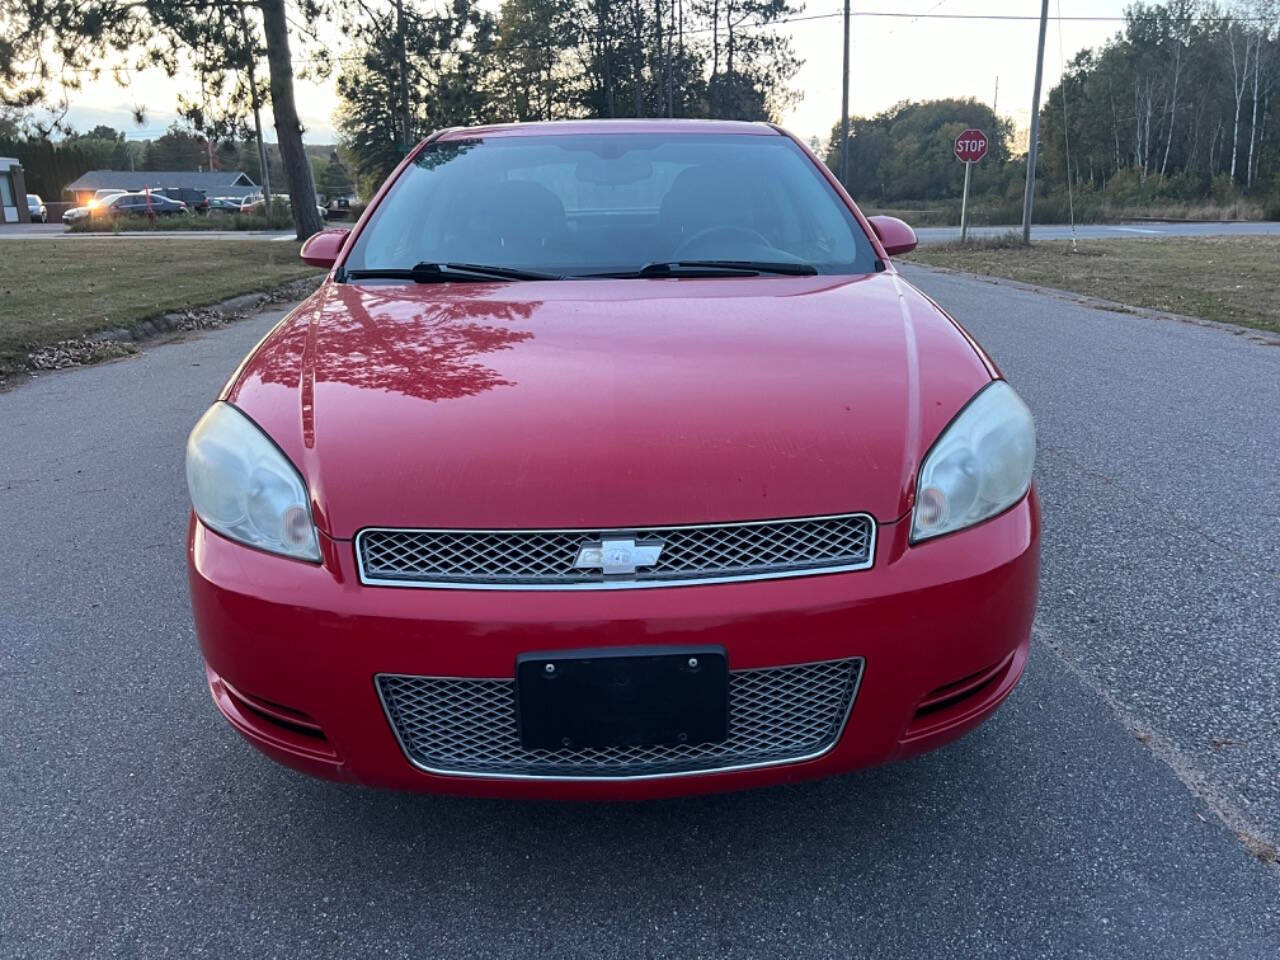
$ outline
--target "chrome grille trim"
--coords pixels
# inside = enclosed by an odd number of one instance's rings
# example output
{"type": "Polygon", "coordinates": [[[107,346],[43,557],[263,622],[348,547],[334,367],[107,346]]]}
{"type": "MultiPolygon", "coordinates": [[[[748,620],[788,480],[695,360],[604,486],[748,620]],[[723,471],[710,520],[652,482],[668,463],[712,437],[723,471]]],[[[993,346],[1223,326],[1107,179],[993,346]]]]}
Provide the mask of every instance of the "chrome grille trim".
{"type": "Polygon", "coordinates": [[[718,744],[547,751],[523,749],[518,738],[514,679],[447,678],[390,674],[375,675],[375,686],[392,730],[409,763],[431,774],[496,779],[572,781],[587,780],[641,780],[735,771],[805,762],[825,755],[839,742],[849,719],[865,669],[864,658],[854,658],[730,672],[729,738],[718,744]]]}
{"type": "Polygon", "coordinates": [[[814,517],[732,523],[616,528],[584,528],[505,530],[369,527],[356,533],[355,548],[360,580],[365,585],[472,590],[552,590],[641,588],[724,583],[848,572],[869,569],[874,562],[877,529],[874,518],[865,512],[814,517]],[[607,578],[600,572],[573,568],[582,543],[606,537],[658,538],[664,541],[663,552],[654,568],[640,570],[631,578],[607,578]]]}

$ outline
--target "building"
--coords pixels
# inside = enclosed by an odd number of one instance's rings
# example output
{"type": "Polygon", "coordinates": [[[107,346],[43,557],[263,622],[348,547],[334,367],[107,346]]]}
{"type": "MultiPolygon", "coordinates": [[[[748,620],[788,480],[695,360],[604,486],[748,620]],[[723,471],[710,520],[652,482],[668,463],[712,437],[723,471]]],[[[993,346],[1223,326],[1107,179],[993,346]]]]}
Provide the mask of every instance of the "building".
{"type": "Polygon", "coordinates": [[[113,189],[135,192],[151,189],[182,188],[202,190],[208,198],[231,197],[240,199],[261,191],[244,172],[233,171],[198,172],[194,171],[139,171],[93,170],[82,175],[64,188],[64,193],[69,194],[77,204],[86,204],[99,190],[113,189]]]}
{"type": "Polygon", "coordinates": [[[17,159],[0,157],[0,224],[26,222],[30,220],[26,196],[25,176],[22,167],[17,159]]]}

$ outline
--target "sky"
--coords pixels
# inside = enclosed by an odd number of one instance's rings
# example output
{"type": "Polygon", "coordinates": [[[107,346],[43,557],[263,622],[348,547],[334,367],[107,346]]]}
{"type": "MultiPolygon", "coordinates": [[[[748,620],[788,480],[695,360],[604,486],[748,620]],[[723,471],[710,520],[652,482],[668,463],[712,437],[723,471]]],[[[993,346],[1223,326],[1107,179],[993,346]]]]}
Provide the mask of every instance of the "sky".
{"type": "MultiPolygon", "coordinates": [[[[854,0],[851,33],[850,113],[870,116],[902,100],[970,96],[991,104],[998,91],[997,110],[1024,131],[1030,119],[1040,3],[1026,0],[854,0]],[[977,14],[1026,19],[967,19],[977,14]]],[[[792,38],[795,51],[804,63],[792,84],[803,96],[782,118],[783,124],[801,137],[825,140],[839,116],[842,47],[841,0],[808,0],[803,16],[814,17],[781,26],[792,38]]],[[[75,93],[67,120],[79,131],[103,123],[124,131],[131,140],[160,136],[176,117],[174,107],[181,82],[152,71],[135,74],[126,88],[106,76],[75,93]],[[139,127],[132,118],[135,106],[145,109],[146,122],[139,127]]],[[[1046,41],[1044,94],[1056,83],[1062,68],[1080,49],[1100,45],[1121,27],[1115,19],[1086,20],[1069,18],[1119,18],[1128,0],[1049,0],[1050,19],[1046,41]]],[[[325,82],[297,80],[296,96],[308,143],[330,143],[337,139],[332,118],[338,101],[333,77],[325,82]]],[[[497,0],[482,0],[482,5],[497,7],[497,0]]]]}

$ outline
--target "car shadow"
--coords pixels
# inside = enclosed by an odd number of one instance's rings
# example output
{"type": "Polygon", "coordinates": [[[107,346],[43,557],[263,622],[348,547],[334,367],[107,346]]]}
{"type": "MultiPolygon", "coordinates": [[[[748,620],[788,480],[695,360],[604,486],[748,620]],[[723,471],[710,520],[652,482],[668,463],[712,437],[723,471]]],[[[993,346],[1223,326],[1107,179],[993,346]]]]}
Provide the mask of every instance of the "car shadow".
{"type": "Polygon", "coordinates": [[[933,754],[829,779],[715,795],[634,802],[590,803],[480,799],[396,793],[308,781],[303,793],[314,817],[315,840],[341,845],[351,872],[373,871],[389,881],[429,887],[439,883],[463,883],[478,897],[528,898],[532,902],[549,894],[591,900],[641,877],[649,891],[723,887],[727,875],[752,876],[758,884],[803,875],[806,885],[848,882],[849,878],[872,876],[901,857],[925,862],[948,844],[968,816],[999,823],[1013,816],[1011,793],[987,788],[1011,772],[999,769],[1015,730],[997,717],[967,737],[933,754]]]}

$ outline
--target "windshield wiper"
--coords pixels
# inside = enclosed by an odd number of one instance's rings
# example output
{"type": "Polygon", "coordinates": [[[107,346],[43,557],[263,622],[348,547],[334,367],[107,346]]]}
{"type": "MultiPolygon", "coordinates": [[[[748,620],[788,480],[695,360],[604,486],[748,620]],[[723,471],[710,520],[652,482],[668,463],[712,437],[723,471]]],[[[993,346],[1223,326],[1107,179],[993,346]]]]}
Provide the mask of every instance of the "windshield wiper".
{"type": "Polygon", "coordinates": [[[527,281],[565,279],[562,275],[552,274],[500,266],[465,263],[442,263],[421,262],[410,268],[375,268],[346,270],[339,279],[343,281],[358,279],[395,279],[410,280],[417,283],[450,282],[473,282],[488,279],[527,281]]]}
{"type": "Polygon", "coordinates": [[[656,261],[648,263],[637,270],[627,271],[615,271],[587,276],[619,278],[704,277],[720,277],[753,276],[765,274],[804,276],[815,275],[818,269],[807,263],[780,261],[725,260],[679,260],[675,261],[656,261]]]}

